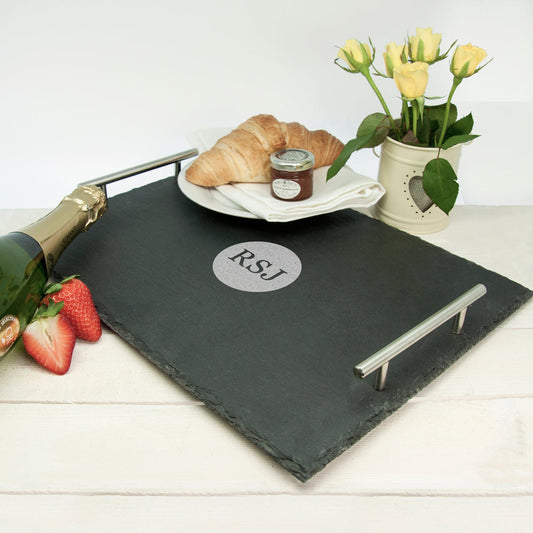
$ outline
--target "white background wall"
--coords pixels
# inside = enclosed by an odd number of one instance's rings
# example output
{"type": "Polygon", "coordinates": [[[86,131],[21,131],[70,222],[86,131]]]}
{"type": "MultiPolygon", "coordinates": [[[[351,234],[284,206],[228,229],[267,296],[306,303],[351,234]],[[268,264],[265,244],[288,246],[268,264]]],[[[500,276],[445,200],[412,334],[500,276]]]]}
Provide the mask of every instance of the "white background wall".
{"type": "MultiPolygon", "coordinates": [[[[457,38],[462,45],[469,42],[485,48],[494,63],[461,85],[454,100],[462,116],[473,111],[476,131],[483,136],[464,149],[460,167],[461,201],[468,204],[533,204],[530,126],[533,115],[532,93],[533,67],[533,2],[529,0],[449,0],[445,2],[325,0],[272,0],[263,3],[246,0],[207,0],[181,2],[169,0],[0,0],[0,207],[52,207],[79,182],[174,153],[190,146],[185,134],[203,127],[235,126],[256,113],[271,113],[284,121],[298,120],[311,128],[326,128],[344,141],[351,139],[362,117],[381,108],[362,77],[347,74],[333,64],[337,49],[349,38],[365,39],[371,35],[379,56],[377,65],[382,68],[381,54],[387,41],[400,42],[419,25],[443,33],[443,50],[457,38]]],[[[432,67],[428,95],[446,96],[451,82],[447,61],[432,67]]],[[[367,149],[349,162],[355,170],[376,178],[378,159],[367,149]]],[[[401,104],[392,80],[377,79],[392,109],[399,110],[401,104]]]]}

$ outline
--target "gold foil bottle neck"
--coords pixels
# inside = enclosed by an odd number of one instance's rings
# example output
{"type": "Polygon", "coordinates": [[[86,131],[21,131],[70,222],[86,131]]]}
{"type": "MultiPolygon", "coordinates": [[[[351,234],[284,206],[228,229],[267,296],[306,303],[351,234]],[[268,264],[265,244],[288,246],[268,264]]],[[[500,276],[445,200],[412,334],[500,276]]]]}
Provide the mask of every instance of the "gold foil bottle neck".
{"type": "Polygon", "coordinates": [[[83,212],[87,212],[88,216],[86,228],[100,218],[107,208],[107,199],[103,190],[96,186],[92,185],[82,185],[77,188],[69,195],[63,198],[62,203],[66,203],[71,202],[79,206],[83,212]]]}
{"type": "Polygon", "coordinates": [[[106,194],[99,188],[93,185],[82,185],[77,188],[69,195],[63,198],[57,207],[38,221],[19,231],[28,235],[38,242],[42,249],[46,260],[46,266],[49,274],[63,251],[78,234],[84,231],[102,216],[107,206],[106,194]]]}

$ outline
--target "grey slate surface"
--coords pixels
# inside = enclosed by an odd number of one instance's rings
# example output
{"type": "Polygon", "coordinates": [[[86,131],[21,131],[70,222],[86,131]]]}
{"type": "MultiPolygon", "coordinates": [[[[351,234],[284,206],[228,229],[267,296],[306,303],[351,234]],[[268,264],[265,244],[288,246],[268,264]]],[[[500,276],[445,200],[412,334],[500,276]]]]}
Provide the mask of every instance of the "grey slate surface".
{"type": "Polygon", "coordinates": [[[111,198],[109,209],[102,219],[69,247],[56,268],[59,276],[78,273],[89,286],[103,321],[140,352],[299,479],[306,481],[423,388],[532,296],[530,290],[480,266],[356,212],[346,211],[290,223],[276,224],[215,213],[192,203],[182,195],[172,177],[111,198]],[[261,240],[282,245],[296,253],[302,262],[302,273],[294,283],[280,290],[262,293],[243,292],[222,284],[213,274],[212,263],[219,252],[235,243],[261,240]],[[471,306],[463,335],[453,335],[448,322],[391,362],[386,390],[378,392],[373,389],[373,375],[362,381],[354,378],[352,367],[478,283],[487,285],[488,294],[471,306]]]}

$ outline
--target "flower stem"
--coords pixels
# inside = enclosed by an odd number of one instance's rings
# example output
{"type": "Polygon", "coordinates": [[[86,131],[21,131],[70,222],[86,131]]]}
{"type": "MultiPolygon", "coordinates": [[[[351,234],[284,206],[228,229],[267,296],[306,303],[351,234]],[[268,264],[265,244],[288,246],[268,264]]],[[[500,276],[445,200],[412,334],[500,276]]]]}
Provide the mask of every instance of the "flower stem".
{"type": "Polygon", "coordinates": [[[402,98],[402,113],[404,118],[405,124],[405,130],[407,133],[410,129],[410,116],[408,104],[406,100],[402,98]]]}
{"type": "Polygon", "coordinates": [[[388,116],[391,123],[392,128],[395,128],[394,120],[390,111],[379,89],[372,78],[368,67],[360,68],[360,71],[365,77],[378,98],[384,110],[386,115],[388,116]]]}
{"type": "Polygon", "coordinates": [[[418,113],[418,102],[415,100],[412,101],[413,117],[413,129],[412,127],[413,133],[415,138],[417,138],[417,133],[418,113]]]}
{"type": "Polygon", "coordinates": [[[447,128],[447,123],[448,121],[452,98],[457,88],[463,79],[458,77],[454,76],[454,78],[450,92],[447,101],[445,111],[444,122],[440,136],[437,146],[441,148],[447,128]]]}

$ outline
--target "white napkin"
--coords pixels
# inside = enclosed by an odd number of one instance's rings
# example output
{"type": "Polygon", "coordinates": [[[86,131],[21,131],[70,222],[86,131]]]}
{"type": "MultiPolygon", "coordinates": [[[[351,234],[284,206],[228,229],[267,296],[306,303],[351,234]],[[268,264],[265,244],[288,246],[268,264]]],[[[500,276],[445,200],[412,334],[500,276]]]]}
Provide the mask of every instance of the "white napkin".
{"type": "Polygon", "coordinates": [[[381,184],[356,173],[346,166],[332,179],[326,183],[327,166],[314,170],[313,183],[313,195],[309,198],[301,201],[291,202],[276,199],[271,195],[270,184],[265,183],[259,184],[246,183],[218,186],[217,191],[231,201],[259,217],[272,222],[284,222],[318,215],[348,208],[366,208],[375,204],[383,195],[385,191],[381,184]]]}
{"type": "MultiPolygon", "coordinates": [[[[291,202],[276,199],[271,195],[270,184],[241,183],[216,187],[216,191],[235,204],[261,218],[271,222],[285,222],[318,215],[348,208],[367,208],[377,203],[386,191],[381,184],[374,180],[356,173],[346,165],[334,178],[326,182],[327,167],[314,169],[313,184],[313,195],[309,198],[301,201],[291,202]]],[[[196,144],[201,151],[214,145],[218,139],[225,134],[223,130],[217,129],[199,131],[194,134],[196,144]]]]}

